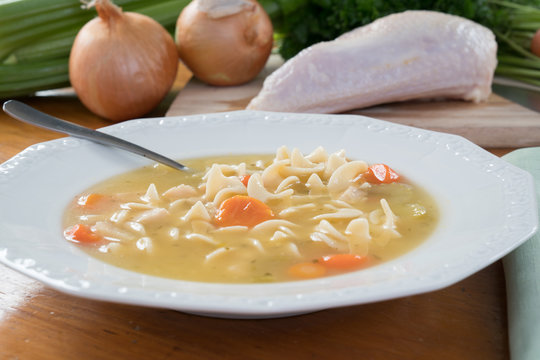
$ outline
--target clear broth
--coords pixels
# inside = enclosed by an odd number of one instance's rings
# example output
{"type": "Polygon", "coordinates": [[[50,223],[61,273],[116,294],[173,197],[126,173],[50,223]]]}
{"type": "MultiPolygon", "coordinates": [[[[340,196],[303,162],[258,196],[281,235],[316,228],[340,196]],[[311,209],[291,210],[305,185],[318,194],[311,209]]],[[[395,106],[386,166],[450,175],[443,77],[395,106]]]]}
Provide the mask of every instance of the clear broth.
{"type": "MultiPolygon", "coordinates": [[[[165,200],[155,205],[169,208],[171,220],[145,227],[144,234],[135,234],[130,241],[109,241],[92,245],[80,245],[90,255],[112,265],[137,272],[167,278],[206,282],[233,283],[256,283],[298,280],[289,275],[288,270],[291,266],[300,262],[315,262],[322,256],[337,252],[325,243],[311,239],[315,222],[312,218],[325,212],[331,199],[326,195],[309,198],[314,207],[288,215],[286,219],[294,224],[294,246],[281,248],[279,239],[270,240],[277,233],[275,228],[266,232],[262,231],[255,236],[244,231],[234,231],[212,234],[213,243],[192,239],[187,236],[192,231],[190,223],[179,221],[193,205],[193,200],[173,207],[165,200]],[[151,238],[151,247],[142,247],[137,237],[151,238]],[[208,255],[218,249],[222,249],[208,262],[208,255]],[[253,242],[254,237],[264,251],[253,242]],[[300,256],[294,253],[295,246],[300,256]]],[[[159,194],[179,184],[191,185],[196,188],[203,182],[202,177],[213,163],[228,164],[246,163],[248,171],[258,170],[272,162],[274,155],[242,155],[200,158],[182,161],[195,172],[182,172],[159,165],[139,169],[114,177],[96,185],[76,197],[66,211],[64,221],[65,228],[81,222],[92,224],[94,218],[107,219],[116,216],[122,203],[137,201],[144,196],[150,183],[155,184],[159,194]],[[98,193],[113,197],[115,201],[90,209],[83,208],[76,203],[80,196],[89,193],[98,193]]],[[[428,238],[437,225],[439,214],[434,199],[423,189],[406,181],[398,183],[374,185],[367,192],[367,199],[357,206],[365,213],[370,213],[380,207],[380,199],[384,197],[399,220],[397,229],[402,236],[384,244],[373,239],[369,246],[369,267],[393,259],[412,250],[428,238]]],[[[349,220],[331,220],[332,225],[340,232],[344,232],[349,220]]],[[[269,204],[276,215],[289,206],[290,202],[269,204]]],[[[293,189],[298,193],[307,192],[304,186],[296,184],[293,189]]],[[[344,271],[329,271],[326,275],[336,275],[344,271]]]]}

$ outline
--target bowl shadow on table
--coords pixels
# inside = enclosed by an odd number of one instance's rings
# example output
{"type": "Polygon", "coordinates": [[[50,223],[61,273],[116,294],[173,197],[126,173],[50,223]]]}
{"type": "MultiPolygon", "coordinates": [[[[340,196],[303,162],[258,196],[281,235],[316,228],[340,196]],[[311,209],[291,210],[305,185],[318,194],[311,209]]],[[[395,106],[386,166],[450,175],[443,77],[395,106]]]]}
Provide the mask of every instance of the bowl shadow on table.
{"type": "Polygon", "coordinates": [[[1,326],[0,335],[5,331],[20,332],[16,338],[25,340],[11,346],[14,355],[22,358],[31,352],[38,353],[43,347],[50,358],[66,358],[113,359],[151,355],[156,359],[180,358],[185,359],[272,359],[283,357],[326,359],[337,357],[355,359],[509,359],[506,328],[504,276],[500,261],[457,284],[435,292],[376,303],[333,309],[292,317],[263,320],[236,320],[205,317],[168,310],[123,305],[77,298],[40,286],[35,295],[21,304],[1,326]]]}

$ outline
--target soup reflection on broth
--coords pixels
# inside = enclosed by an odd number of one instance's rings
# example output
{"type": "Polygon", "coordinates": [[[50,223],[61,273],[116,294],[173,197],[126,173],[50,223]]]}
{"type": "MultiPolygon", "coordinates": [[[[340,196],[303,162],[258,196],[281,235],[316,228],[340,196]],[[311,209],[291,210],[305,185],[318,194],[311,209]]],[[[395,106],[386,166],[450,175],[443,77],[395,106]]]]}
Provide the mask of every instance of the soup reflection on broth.
{"type": "Polygon", "coordinates": [[[437,225],[438,213],[434,200],[424,191],[384,164],[368,164],[364,161],[347,159],[344,151],[328,154],[321,146],[306,156],[298,150],[280,147],[274,155],[242,155],[199,158],[183,161],[192,171],[181,172],[159,165],[139,169],[105,181],[77,196],[66,210],[64,236],[98,259],[116,266],[138,272],[162,277],[205,282],[250,283],[288,281],[334,275],[363,269],[394,258],[409,251],[426,239],[437,225]]]}

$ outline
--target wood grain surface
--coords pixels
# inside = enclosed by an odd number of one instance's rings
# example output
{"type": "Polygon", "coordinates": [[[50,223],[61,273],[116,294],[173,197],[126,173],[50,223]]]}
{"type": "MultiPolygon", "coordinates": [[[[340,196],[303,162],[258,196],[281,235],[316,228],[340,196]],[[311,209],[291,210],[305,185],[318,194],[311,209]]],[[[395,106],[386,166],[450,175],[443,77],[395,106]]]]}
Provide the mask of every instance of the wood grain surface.
{"type": "MultiPolygon", "coordinates": [[[[478,104],[462,101],[412,101],[400,103],[386,104],[363,109],[349,111],[346,113],[362,115],[411,126],[432,130],[460,135],[481,146],[491,148],[536,146],[540,145],[540,114],[492,93],[488,101],[478,104]]],[[[245,109],[250,100],[259,92],[266,76],[273,72],[282,62],[279,58],[271,57],[263,71],[252,81],[244,85],[232,87],[216,87],[207,85],[196,79],[190,80],[185,87],[176,97],[165,115],[172,116],[241,110],[245,109]]]]}
{"type": "MultiPolygon", "coordinates": [[[[376,303],[321,311],[294,317],[266,320],[231,320],[208,318],[174,311],[124,305],[78,298],[55,291],[0,264],[0,359],[22,360],[95,359],[369,359],[491,359],[509,359],[504,276],[501,262],[497,262],[458,283],[438,291],[376,303]]],[[[5,161],[28,146],[63,136],[15,121],[2,113],[0,117],[0,162],[5,161]]],[[[36,97],[21,100],[51,114],[93,128],[109,125],[106,121],[95,116],[86,110],[74,95],[68,92],[58,96],[36,97]]],[[[148,116],[163,116],[178,93],[174,90],[157,110],[148,116]]],[[[495,149],[494,154],[502,155],[511,149],[495,149]]],[[[189,76],[179,79],[180,89],[189,76]]]]}

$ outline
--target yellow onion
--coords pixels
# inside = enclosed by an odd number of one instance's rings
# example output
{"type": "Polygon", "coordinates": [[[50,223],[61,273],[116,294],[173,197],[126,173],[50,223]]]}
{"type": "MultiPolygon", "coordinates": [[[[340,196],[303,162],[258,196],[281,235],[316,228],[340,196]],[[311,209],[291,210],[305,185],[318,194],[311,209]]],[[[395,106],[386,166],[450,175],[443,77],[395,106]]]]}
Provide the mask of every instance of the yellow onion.
{"type": "Polygon", "coordinates": [[[180,58],[189,69],[193,72],[194,76],[211,85],[238,85],[252,80],[263,68],[270,54],[273,43],[273,29],[271,21],[267,14],[257,1],[251,0],[194,0],[184,8],[179,17],[176,26],[175,39],[180,58]]]}
{"type": "Polygon", "coordinates": [[[72,86],[83,104],[94,113],[110,120],[119,121],[130,119],[144,115],[158,105],[170,89],[175,79],[179,61],[174,39],[162,26],[150,17],[136,13],[124,12],[108,0],[97,0],[92,3],[95,7],[99,16],[88,22],[77,35],[70,54],[69,65],[69,75],[72,86]]]}

